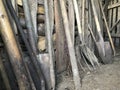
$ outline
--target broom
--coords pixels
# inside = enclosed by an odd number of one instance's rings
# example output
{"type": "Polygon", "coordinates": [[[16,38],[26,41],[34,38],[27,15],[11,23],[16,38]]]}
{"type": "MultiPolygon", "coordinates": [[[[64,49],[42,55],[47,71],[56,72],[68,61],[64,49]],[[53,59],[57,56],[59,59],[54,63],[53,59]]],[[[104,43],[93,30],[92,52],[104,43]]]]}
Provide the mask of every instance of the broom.
{"type": "Polygon", "coordinates": [[[80,48],[80,52],[84,55],[82,55],[84,60],[87,61],[84,59],[86,59],[90,62],[94,69],[95,69],[95,66],[98,65],[99,67],[99,63],[97,58],[94,54],[86,45],[84,41],[84,39],[83,32],[81,28],[80,17],[78,6],[77,1],[75,0],[73,0],[74,9],[76,17],[78,30],[80,42],[81,42],[80,48]]]}

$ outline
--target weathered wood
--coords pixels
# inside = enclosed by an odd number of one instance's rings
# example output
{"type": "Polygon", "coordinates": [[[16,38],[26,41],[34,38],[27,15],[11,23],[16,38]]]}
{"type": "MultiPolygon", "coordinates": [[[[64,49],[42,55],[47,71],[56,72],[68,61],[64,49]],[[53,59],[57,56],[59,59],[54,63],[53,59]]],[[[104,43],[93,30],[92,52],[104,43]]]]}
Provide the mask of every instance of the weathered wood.
{"type": "Polygon", "coordinates": [[[120,7],[120,2],[117,3],[116,1],[114,4],[108,6],[108,9],[112,9],[118,7],[120,7]]]}
{"type": "Polygon", "coordinates": [[[84,36],[86,31],[85,30],[85,16],[86,18],[85,13],[85,8],[86,0],[82,0],[82,18],[81,22],[82,20],[81,24],[82,23],[81,27],[83,34],[82,32],[83,36],[83,42],[84,40],[84,36]]]}
{"type": "MultiPolygon", "coordinates": [[[[113,17],[112,11],[114,10],[111,9],[109,10],[108,11],[108,24],[110,29],[112,25],[112,15],[113,17]]],[[[111,2],[110,0],[109,5],[112,5],[112,1],[111,2]]]]}
{"type": "MultiPolygon", "coordinates": [[[[120,7],[118,7],[117,12],[117,22],[119,20],[120,22],[120,7]]],[[[120,33],[120,24],[118,24],[117,27],[117,33],[120,33]]],[[[120,3],[120,0],[118,0],[118,3],[120,3]]],[[[120,43],[120,42],[119,41],[119,43],[120,43]]]]}
{"type": "Polygon", "coordinates": [[[54,7],[53,0],[48,0],[48,7],[49,17],[50,21],[49,19],[50,23],[50,27],[51,35],[53,34],[54,24],[54,7]]]}
{"type": "MultiPolygon", "coordinates": [[[[38,41],[38,47],[39,51],[45,51],[46,48],[45,43],[46,41],[45,36],[39,36],[38,41]]],[[[56,35],[55,33],[52,37],[53,41],[53,46],[55,49],[56,45],[55,46],[56,39],[56,35]]]]}
{"type": "Polygon", "coordinates": [[[3,81],[5,85],[6,90],[11,90],[9,79],[8,80],[7,74],[4,67],[3,62],[1,58],[1,55],[0,57],[0,69],[3,80],[3,81]]]}
{"type": "Polygon", "coordinates": [[[70,31],[73,44],[74,46],[74,43],[75,39],[74,41],[75,35],[75,20],[74,9],[72,0],[68,0],[68,12],[69,22],[70,26],[69,24],[70,28],[70,31]]]}
{"type": "Polygon", "coordinates": [[[43,74],[41,69],[37,60],[37,56],[34,54],[30,46],[26,36],[21,26],[18,18],[12,6],[11,2],[8,1],[10,0],[6,0],[7,4],[7,6],[10,8],[8,8],[10,11],[11,15],[13,15],[13,18],[20,33],[20,35],[21,35],[24,42],[27,50],[28,50],[28,53],[30,57],[30,60],[33,65],[32,70],[33,68],[35,73],[36,71],[35,75],[36,73],[39,78],[39,81],[41,85],[41,90],[45,90],[45,83],[43,74]]]}
{"type": "Polygon", "coordinates": [[[89,41],[90,39],[89,34],[90,34],[88,30],[88,26],[89,16],[88,9],[89,11],[89,2],[90,1],[86,0],[85,5],[85,27],[84,32],[85,30],[84,34],[85,32],[84,37],[84,39],[87,44],[87,45],[91,50],[91,47],[89,41]]]}
{"type": "MultiPolygon", "coordinates": [[[[25,29],[27,29],[27,28],[24,15],[19,15],[19,19],[22,27],[25,29]]],[[[38,24],[41,23],[42,23],[43,25],[45,16],[43,15],[38,15],[37,18],[38,16],[37,21],[38,24]]],[[[38,26],[38,27],[39,27],[40,26],[38,26]]]]}
{"type": "Polygon", "coordinates": [[[32,90],[36,90],[35,83],[34,83],[29,70],[27,63],[25,61],[25,65],[24,63],[27,73],[27,77],[28,75],[29,80],[32,90]]]}
{"type": "Polygon", "coordinates": [[[38,35],[41,36],[45,36],[45,24],[38,24],[38,28],[37,26],[38,30],[38,35]]]}
{"type": "Polygon", "coordinates": [[[35,35],[35,30],[33,24],[31,15],[30,8],[28,0],[22,0],[23,4],[24,11],[25,15],[25,20],[28,31],[29,39],[28,37],[29,42],[34,54],[37,55],[37,50],[36,45],[37,47],[37,41],[35,35]]]}
{"type": "Polygon", "coordinates": [[[99,39],[98,41],[101,48],[101,52],[103,55],[104,57],[105,55],[105,50],[103,37],[102,36],[102,32],[101,34],[102,30],[101,29],[100,24],[97,13],[95,6],[95,4],[94,0],[91,0],[91,4],[93,13],[96,26],[97,30],[97,32],[99,39]]]}
{"type": "Polygon", "coordinates": [[[102,14],[105,24],[107,33],[110,41],[113,52],[114,56],[115,56],[116,53],[114,45],[110,34],[110,30],[108,26],[106,18],[104,12],[102,8],[102,5],[100,1],[99,0],[99,4],[101,9],[102,14]]]}
{"type": "MultiPolygon", "coordinates": [[[[89,4],[88,9],[88,15],[89,19],[88,17],[88,22],[91,27],[94,31],[92,32],[95,32],[95,24],[94,26],[95,23],[93,17],[92,8],[89,0],[88,1],[88,6],[89,4]]],[[[93,41],[91,36],[89,36],[89,41],[88,39],[89,46],[92,51],[94,51],[95,47],[94,48],[95,45],[93,41]]],[[[87,25],[87,27],[88,27],[88,26],[87,25]]],[[[90,34],[90,33],[89,32],[89,34],[90,34]]]]}
{"type": "MultiPolygon", "coordinates": [[[[117,8],[113,8],[113,14],[112,21],[112,25],[116,22],[117,18],[117,8]]],[[[112,34],[116,33],[117,29],[116,25],[114,29],[112,32],[112,34]]],[[[113,0],[112,4],[118,3],[117,2],[117,0],[113,0]]],[[[116,44],[116,38],[114,38],[114,44],[116,44]]]]}
{"type": "Polygon", "coordinates": [[[26,70],[25,72],[25,67],[24,67],[20,52],[18,48],[17,43],[15,39],[14,35],[12,31],[11,25],[10,25],[8,17],[6,13],[5,8],[3,5],[3,4],[2,0],[0,0],[0,14],[1,12],[0,17],[1,30],[0,31],[4,42],[9,56],[10,57],[10,61],[11,63],[16,76],[19,87],[20,90],[30,90],[29,84],[27,78],[25,74],[26,70]]]}
{"type": "MultiPolygon", "coordinates": [[[[116,26],[120,23],[120,19],[115,22],[117,23],[113,23],[115,24],[110,28],[110,31],[113,31],[116,26]]],[[[118,29],[119,31],[119,28],[118,29]]]]}
{"type": "Polygon", "coordinates": [[[50,68],[49,55],[48,53],[43,53],[45,54],[40,54],[39,57],[40,58],[39,61],[41,67],[43,71],[44,77],[45,75],[46,86],[46,90],[51,90],[51,84],[50,80],[51,82],[50,73],[50,68]]]}
{"type": "Polygon", "coordinates": [[[38,0],[38,4],[43,5],[44,4],[44,0],[38,0]]]}
{"type": "Polygon", "coordinates": [[[1,54],[1,58],[4,62],[3,65],[4,63],[5,70],[7,74],[8,78],[10,82],[11,90],[19,90],[19,89],[16,77],[15,78],[15,74],[12,67],[12,66],[10,62],[10,60],[8,56],[6,48],[2,48],[4,49],[1,49],[0,56],[1,54]]]}
{"type": "MultiPolygon", "coordinates": [[[[17,14],[18,14],[18,12],[17,1],[15,0],[11,0],[13,6],[17,14]]],[[[18,34],[17,28],[14,21],[12,21],[13,23],[15,34],[18,34]]]]}
{"type": "Polygon", "coordinates": [[[50,61],[49,59],[50,65],[50,71],[51,85],[51,89],[54,90],[55,89],[55,85],[56,81],[55,83],[55,77],[54,64],[54,59],[53,48],[52,37],[50,29],[51,31],[51,27],[49,15],[49,13],[48,9],[49,11],[48,6],[48,0],[44,0],[45,16],[45,20],[46,32],[47,45],[49,56],[50,61]]]}
{"type": "Polygon", "coordinates": [[[22,6],[22,0],[17,0],[17,4],[21,6],[22,6]]]}
{"type": "Polygon", "coordinates": [[[41,14],[44,15],[45,13],[44,6],[42,5],[38,5],[38,7],[37,14],[41,14]]]}
{"type": "MultiPolygon", "coordinates": [[[[43,5],[44,4],[44,0],[39,0],[37,1],[39,5],[43,5]]],[[[17,0],[17,4],[21,6],[23,5],[22,0],[17,0]]]]}
{"type": "Polygon", "coordinates": [[[37,43],[38,36],[37,29],[37,14],[38,6],[38,2],[37,1],[39,0],[28,0],[30,10],[32,25],[33,23],[33,29],[36,42],[37,43]]]}
{"type": "Polygon", "coordinates": [[[69,21],[68,20],[67,13],[65,5],[65,2],[63,0],[59,0],[62,14],[63,21],[64,25],[65,33],[67,39],[68,47],[70,57],[71,67],[72,65],[73,78],[75,86],[75,90],[80,90],[81,85],[80,80],[78,69],[77,60],[75,54],[75,52],[73,44],[71,38],[69,26],[69,21]]]}
{"type": "Polygon", "coordinates": [[[54,3],[55,18],[55,23],[56,37],[56,65],[57,73],[61,73],[62,71],[66,70],[67,66],[67,63],[65,57],[65,53],[66,55],[65,50],[65,44],[66,38],[64,33],[64,29],[62,19],[60,10],[60,6],[58,2],[58,0],[55,0],[54,3]]]}
{"type": "Polygon", "coordinates": [[[44,21],[45,17],[44,15],[38,15],[37,18],[38,23],[44,23],[45,19],[44,21]]]}

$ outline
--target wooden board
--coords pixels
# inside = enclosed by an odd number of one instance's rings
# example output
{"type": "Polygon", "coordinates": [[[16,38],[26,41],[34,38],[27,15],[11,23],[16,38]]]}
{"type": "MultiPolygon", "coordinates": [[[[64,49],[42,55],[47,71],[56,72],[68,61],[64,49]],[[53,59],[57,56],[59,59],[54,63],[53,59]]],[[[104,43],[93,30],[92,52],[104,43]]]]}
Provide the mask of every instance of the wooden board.
{"type": "MultiPolygon", "coordinates": [[[[120,19],[120,7],[118,7],[117,15],[118,13],[117,17],[117,21],[118,20],[120,19]]],[[[118,24],[117,27],[117,33],[120,33],[120,24],[118,24]]],[[[118,3],[120,3],[120,0],[118,0],[118,3]]]]}
{"type": "Polygon", "coordinates": [[[55,0],[54,4],[55,6],[55,23],[56,37],[56,65],[57,73],[61,73],[62,71],[66,70],[67,66],[66,57],[65,57],[67,54],[67,52],[65,52],[67,48],[65,48],[65,43],[67,47],[65,36],[64,29],[63,25],[62,18],[60,10],[60,6],[58,2],[58,0],[55,0]]]}
{"type": "MultiPolygon", "coordinates": [[[[111,21],[112,23],[112,11],[114,10],[110,9],[108,12],[109,17],[108,15],[109,18],[108,23],[109,21],[109,28],[113,27],[112,26],[111,21]]],[[[110,0],[109,5],[112,5],[112,1],[111,2],[110,0]]]]}

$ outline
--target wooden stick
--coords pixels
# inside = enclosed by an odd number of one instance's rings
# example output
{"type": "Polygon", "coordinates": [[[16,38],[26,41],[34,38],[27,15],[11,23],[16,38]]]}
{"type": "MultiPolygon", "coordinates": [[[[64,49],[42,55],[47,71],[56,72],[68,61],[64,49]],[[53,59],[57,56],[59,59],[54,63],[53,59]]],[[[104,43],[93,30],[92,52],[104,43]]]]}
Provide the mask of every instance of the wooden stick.
{"type": "Polygon", "coordinates": [[[81,87],[79,74],[78,70],[77,59],[76,59],[74,47],[72,42],[70,33],[69,24],[68,20],[67,13],[64,0],[59,0],[61,8],[62,16],[65,30],[65,32],[67,40],[69,52],[71,65],[72,67],[73,74],[73,78],[75,86],[75,90],[80,90],[80,85],[81,87]]]}
{"type": "MultiPolygon", "coordinates": [[[[17,1],[15,0],[11,0],[13,6],[17,14],[18,14],[17,1]]],[[[14,21],[12,19],[13,25],[14,23],[14,28],[15,34],[18,34],[17,28],[14,21]]]]}
{"type": "Polygon", "coordinates": [[[11,89],[8,77],[7,76],[3,63],[2,59],[1,58],[0,56],[0,70],[2,75],[3,81],[7,90],[11,90],[11,89]]]}
{"type": "Polygon", "coordinates": [[[117,21],[116,22],[110,29],[110,32],[113,31],[116,26],[120,23],[120,19],[117,21]]]}
{"type": "Polygon", "coordinates": [[[22,41],[23,40],[28,51],[28,53],[30,57],[30,61],[33,65],[34,66],[30,68],[34,69],[34,73],[35,71],[37,75],[38,76],[41,83],[40,82],[41,86],[41,90],[45,90],[45,83],[43,74],[38,62],[37,59],[36,55],[34,54],[30,46],[26,36],[21,26],[18,18],[12,6],[11,2],[8,1],[10,0],[6,0],[7,6],[10,8],[8,8],[10,11],[11,15],[12,15],[18,29],[22,37],[22,41]]]}
{"type": "Polygon", "coordinates": [[[36,56],[37,54],[37,47],[36,49],[37,44],[37,40],[35,36],[35,30],[33,24],[31,15],[30,10],[30,8],[28,0],[22,0],[24,10],[25,14],[25,19],[28,31],[29,38],[30,46],[31,46],[33,51],[36,56]]]}
{"type": "Polygon", "coordinates": [[[108,6],[108,9],[112,9],[118,7],[120,7],[120,2],[113,4],[108,6]]]}
{"type": "Polygon", "coordinates": [[[15,75],[17,79],[18,85],[20,90],[30,90],[29,84],[26,76],[25,73],[26,72],[22,62],[23,62],[21,56],[20,52],[18,48],[17,43],[15,39],[14,35],[12,31],[11,24],[10,26],[9,20],[7,14],[5,10],[5,8],[3,4],[2,0],[0,0],[0,23],[1,27],[0,31],[4,42],[9,56],[10,57],[10,61],[12,65],[13,69],[15,73],[15,75]]]}
{"type": "Polygon", "coordinates": [[[53,29],[54,25],[54,13],[53,6],[54,8],[53,4],[54,6],[53,1],[54,0],[48,0],[48,9],[49,15],[50,27],[51,35],[53,34],[53,30],[54,28],[53,29]]]}
{"type": "Polygon", "coordinates": [[[80,41],[81,43],[85,43],[83,41],[84,39],[82,38],[84,38],[82,29],[80,20],[80,16],[77,2],[76,0],[73,0],[74,9],[76,17],[78,30],[80,41]]]}
{"type": "MultiPolygon", "coordinates": [[[[82,20],[81,24],[82,22],[82,28],[81,26],[83,33],[83,37],[84,37],[85,33],[85,6],[86,0],[82,0],[82,20]]],[[[83,38],[83,39],[84,39],[84,38],[83,38]]]]}
{"type": "Polygon", "coordinates": [[[65,57],[65,53],[66,55],[65,50],[65,44],[66,40],[64,30],[63,22],[62,21],[62,17],[60,9],[60,5],[58,4],[58,0],[54,0],[54,5],[55,19],[55,23],[56,37],[56,65],[57,73],[60,73],[64,71],[64,69],[65,71],[67,67],[67,63],[65,57]]]}
{"type": "Polygon", "coordinates": [[[116,53],[114,45],[112,39],[110,32],[110,30],[108,26],[106,18],[104,12],[102,8],[102,5],[100,1],[98,0],[100,7],[100,8],[102,12],[103,17],[105,24],[107,32],[111,45],[113,51],[114,57],[116,53]]]}
{"type": "Polygon", "coordinates": [[[32,25],[33,23],[34,30],[33,28],[35,37],[36,43],[38,38],[37,27],[37,14],[38,6],[38,2],[37,1],[39,0],[28,0],[30,10],[32,25]]]}
{"type": "Polygon", "coordinates": [[[104,56],[105,56],[105,51],[104,42],[101,32],[102,31],[100,25],[97,14],[97,9],[96,11],[94,0],[90,0],[91,2],[93,13],[94,17],[97,30],[98,35],[99,37],[99,41],[97,41],[101,43],[99,43],[100,45],[102,50],[101,50],[104,56]]]}
{"type": "Polygon", "coordinates": [[[70,28],[71,36],[73,44],[74,45],[75,31],[75,26],[74,28],[75,24],[75,17],[73,4],[72,0],[68,0],[68,10],[69,22],[70,26],[69,24],[70,28]]]}
{"type": "Polygon", "coordinates": [[[50,74],[51,82],[52,90],[56,89],[55,88],[55,77],[54,64],[54,60],[53,51],[52,38],[50,28],[51,30],[50,24],[50,22],[49,19],[50,21],[49,16],[48,5],[48,1],[46,0],[44,0],[45,14],[45,21],[46,25],[45,23],[46,27],[46,35],[47,37],[46,38],[48,43],[47,44],[48,50],[50,61],[50,74]]]}
{"type": "MultiPolygon", "coordinates": [[[[113,10],[111,8],[109,11],[108,9],[108,13],[109,17],[108,15],[109,21],[108,19],[109,28],[111,28],[112,24],[112,18],[113,14],[112,13],[113,10]]],[[[110,0],[109,5],[112,5],[112,1],[111,2],[110,0]]]]}

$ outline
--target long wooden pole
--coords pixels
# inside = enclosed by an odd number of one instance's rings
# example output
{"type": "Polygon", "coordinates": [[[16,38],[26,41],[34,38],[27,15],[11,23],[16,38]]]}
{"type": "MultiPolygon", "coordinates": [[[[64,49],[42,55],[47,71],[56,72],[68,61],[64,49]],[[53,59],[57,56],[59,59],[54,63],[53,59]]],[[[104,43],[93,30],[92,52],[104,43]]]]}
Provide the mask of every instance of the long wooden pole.
{"type": "Polygon", "coordinates": [[[17,79],[18,85],[20,90],[30,90],[29,85],[27,78],[25,74],[25,69],[23,65],[21,55],[17,45],[17,43],[14,36],[9,20],[4,6],[2,0],[0,0],[0,29],[1,27],[0,31],[4,42],[9,56],[10,57],[10,61],[12,65],[15,75],[17,79]]]}
{"type": "Polygon", "coordinates": [[[52,90],[55,90],[55,77],[54,64],[54,60],[53,49],[52,40],[51,31],[50,32],[51,28],[52,24],[51,26],[50,22],[49,14],[48,9],[49,11],[48,6],[48,0],[44,0],[45,13],[45,17],[46,29],[46,36],[47,42],[48,50],[50,61],[50,74],[51,82],[52,90]]]}
{"type": "Polygon", "coordinates": [[[69,52],[71,65],[72,66],[73,78],[75,86],[75,90],[80,90],[80,85],[81,87],[79,74],[78,70],[77,59],[76,59],[74,47],[72,42],[71,37],[69,25],[67,13],[64,0],[59,0],[60,2],[61,9],[63,21],[65,30],[65,33],[68,45],[69,52]]]}
{"type": "Polygon", "coordinates": [[[6,90],[11,90],[11,89],[8,77],[7,78],[7,74],[4,67],[1,57],[0,58],[0,69],[3,80],[3,81],[5,85],[6,90]]]}
{"type": "Polygon", "coordinates": [[[54,0],[54,5],[55,19],[55,23],[56,37],[56,67],[57,73],[60,73],[64,71],[67,67],[67,63],[65,59],[65,40],[66,40],[65,36],[63,23],[61,19],[62,18],[60,10],[60,5],[58,4],[58,0],[54,0]]]}
{"type": "Polygon", "coordinates": [[[103,17],[105,24],[107,33],[110,41],[113,52],[114,56],[115,56],[116,53],[114,44],[113,43],[112,38],[110,32],[110,30],[107,23],[106,17],[103,10],[101,2],[98,0],[100,7],[100,8],[102,12],[103,17]]]}

